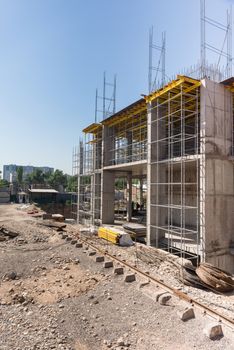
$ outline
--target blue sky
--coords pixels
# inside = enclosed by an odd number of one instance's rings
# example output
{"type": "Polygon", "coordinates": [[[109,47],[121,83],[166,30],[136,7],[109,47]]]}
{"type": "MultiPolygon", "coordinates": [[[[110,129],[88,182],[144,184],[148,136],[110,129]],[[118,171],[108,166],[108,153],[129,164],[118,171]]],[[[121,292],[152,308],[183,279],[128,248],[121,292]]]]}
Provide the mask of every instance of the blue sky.
{"type": "MultiPolygon", "coordinates": [[[[142,93],[147,93],[148,81],[148,37],[149,27],[153,24],[155,40],[160,39],[162,30],[166,30],[167,41],[166,50],[166,73],[170,76],[198,61],[200,53],[200,15],[199,0],[167,0],[161,1],[151,0],[10,0],[0,0],[0,170],[4,164],[14,163],[23,165],[52,166],[71,174],[72,162],[72,147],[77,144],[83,128],[94,121],[95,99],[95,88],[102,89],[104,70],[107,75],[107,80],[111,81],[115,72],[117,76],[117,111],[138,99],[142,93]]],[[[226,9],[233,1],[227,0],[206,0],[208,17],[224,22],[226,9]]]]}

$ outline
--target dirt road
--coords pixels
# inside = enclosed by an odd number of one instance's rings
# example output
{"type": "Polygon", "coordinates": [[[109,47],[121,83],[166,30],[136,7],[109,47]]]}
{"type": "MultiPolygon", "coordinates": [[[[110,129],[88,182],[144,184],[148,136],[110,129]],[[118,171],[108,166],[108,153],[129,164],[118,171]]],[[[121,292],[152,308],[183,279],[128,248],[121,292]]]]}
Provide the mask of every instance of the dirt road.
{"type": "Polygon", "coordinates": [[[178,316],[178,312],[184,308],[185,304],[172,297],[166,305],[161,305],[143,294],[139,287],[141,280],[131,283],[124,282],[123,276],[113,275],[113,268],[105,269],[102,263],[95,263],[95,257],[89,256],[89,251],[83,248],[79,249],[69,243],[64,241],[58,233],[50,228],[39,225],[41,219],[31,218],[25,211],[19,210],[17,205],[0,205],[0,224],[6,228],[19,233],[17,237],[0,242],[0,350],[58,349],[103,350],[109,349],[116,350],[127,349],[148,350],[159,349],[163,350],[214,349],[230,350],[234,348],[233,335],[231,331],[224,329],[224,337],[217,341],[212,341],[203,334],[204,327],[212,321],[196,312],[196,318],[186,322],[181,321],[178,316]]]}

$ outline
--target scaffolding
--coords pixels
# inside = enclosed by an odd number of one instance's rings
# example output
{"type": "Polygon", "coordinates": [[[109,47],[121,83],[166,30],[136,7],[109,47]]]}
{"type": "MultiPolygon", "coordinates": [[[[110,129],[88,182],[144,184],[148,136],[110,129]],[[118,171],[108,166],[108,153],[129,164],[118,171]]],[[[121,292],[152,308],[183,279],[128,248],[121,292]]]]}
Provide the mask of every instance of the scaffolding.
{"type": "Polygon", "coordinates": [[[109,153],[108,159],[104,165],[106,166],[110,166],[134,162],[147,159],[147,110],[145,100],[141,99],[128,107],[102,122],[103,125],[107,127],[106,138],[106,144],[108,145],[109,153]]]}
{"type": "Polygon", "coordinates": [[[153,25],[150,29],[149,34],[149,60],[148,81],[148,92],[150,93],[158,88],[163,86],[165,85],[166,77],[165,69],[166,49],[166,31],[162,32],[162,37],[161,46],[158,45],[154,43],[153,34],[153,25]],[[159,73],[161,73],[161,82],[160,80],[159,73]]]}
{"type": "MultiPolygon", "coordinates": [[[[79,147],[77,146],[73,148],[72,157],[72,176],[77,178],[78,180],[79,158],[79,147]]],[[[78,181],[77,179],[75,187],[71,195],[71,217],[76,220],[77,218],[77,201],[78,185],[78,181]]]]}
{"type": "Polygon", "coordinates": [[[104,72],[103,79],[103,91],[102,96],[99,95],[98,90],[99,89],[96,89],[95,102],[95,123],[99,122],[100,120],[99,119],[103,120],[110,116],[114,114],[116,110],[116,75],[114,75],[113,83],[107,81],[106,76],[106,72],[104,72]],[[100,107],[100,103],[98,102],[102,102],[102,107],[100,107]]]}
{"type": "Polygon", "coordinates": [[[78,189],[78,199],[77,197],[78,207],[77,222],[81,224],[90,225],[96,225],[100,223],[101,192],[101,182],[102,154],[102,126],[98,123],[94,123],[83,130],[84,134],[84,139],[80,142],[79,155],[78,189]]]}
{"type": "Polygon", "coordinates": [[[211,18],[206,15],[206,7],[205,0],[200,0],[200,24],[201,42],[200,57],[202,79],[203,77],[208,76],[206,68],[207,66],[207,51],[212,52],[217,61],[213,66],[213,81],[220,81],[220,67],[225,66],[224,75],[222,79],[231,77],[232,73],[232,8],[227,10],[226,19],[226,24],[221,23],[211,18]],[[207,28],[208,24],[211,27],[216,29],[218,34],[221,34],[223,39],[222,47],[217,47],[207,39],[207,28]]]}
{"type": "Polygon", "coordinates": [[[149,125],[149,149],[148,164],[150,168],[150,172],[148,175],[148,189],[149,187],[148,209],[150,212],[148,224],[151,232],[151,240],[154,240],[153,245],[178,254],[182,257],[194,258],[198,263],[200,238],[200,189],[199,185],[200,173],[200,107],[199,103],[200,97],[200,81],[194,80],[186,77],[178,76],[177,80],[173,81],[162,89],[157,91],[146,98],[150,105],[149,112],[150,116],[149,125]]]}

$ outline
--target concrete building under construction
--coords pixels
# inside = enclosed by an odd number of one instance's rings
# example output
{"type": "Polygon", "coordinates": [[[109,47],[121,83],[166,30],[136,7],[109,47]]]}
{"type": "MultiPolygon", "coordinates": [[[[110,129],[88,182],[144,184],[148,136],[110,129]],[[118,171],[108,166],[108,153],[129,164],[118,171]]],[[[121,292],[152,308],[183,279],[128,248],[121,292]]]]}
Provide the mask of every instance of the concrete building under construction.
{"type": "Polygon", "coordinates": [[[200,80],[178,75],[176,79],[100,122],[91,124],[84,129],[84,139],[80,142],[77,159],[78,187],[77,204],[73,209],[79,223],[92,225],[115,224],[116,216],[116,179],[123,179],[126,186],[126,214],[122,218],[131,222],[133,209],[132,190],[136,178],[139,184],[139,203],[146,211],[146,243],[196,260],[209,262],[221,268],[234,272],[234,115],[233,105],[234,98],[234,78],[218,83],[206,78],[200,80]],[[143,189],[145,185],[146,191],[146,204],[144,205],[143,189]]]}

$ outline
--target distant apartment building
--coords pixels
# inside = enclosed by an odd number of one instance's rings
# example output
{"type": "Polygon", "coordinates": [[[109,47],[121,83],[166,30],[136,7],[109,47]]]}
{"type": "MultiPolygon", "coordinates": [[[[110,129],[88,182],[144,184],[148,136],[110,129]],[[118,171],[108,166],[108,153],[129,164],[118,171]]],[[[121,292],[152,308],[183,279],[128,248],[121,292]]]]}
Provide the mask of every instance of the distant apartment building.
{"type": "MultiPolygon", "coordinates": [[[[4,165],[3,168],[3,179],[7,180],[9,182],[13,182],[17,180],[17,169],[22,166],[19,165],[14,164],[10,164],[8,165],[4,165]]],[[[29,165],[25,166],[23,166],[22,165],[23,171],[23,180],[25,180],[26,179],[28,175],[32,174],[34,170],[39,169],[43,171],[43,173],[54,172],[54,168],[48,167],[37,167],[29,165]]]]}

